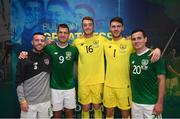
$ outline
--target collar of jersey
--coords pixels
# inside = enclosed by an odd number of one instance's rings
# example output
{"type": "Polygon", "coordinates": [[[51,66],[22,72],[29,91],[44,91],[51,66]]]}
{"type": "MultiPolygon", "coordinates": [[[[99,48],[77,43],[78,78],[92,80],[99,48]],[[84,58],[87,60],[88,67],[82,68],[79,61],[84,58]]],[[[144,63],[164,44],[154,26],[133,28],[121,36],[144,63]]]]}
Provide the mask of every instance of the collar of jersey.
{"type": "Polygon", "coordinates": [[[57,41],[56,45],[61,48],[65,48],[69,45],[68,44],[64,46],[60,46],[57,41]]]}

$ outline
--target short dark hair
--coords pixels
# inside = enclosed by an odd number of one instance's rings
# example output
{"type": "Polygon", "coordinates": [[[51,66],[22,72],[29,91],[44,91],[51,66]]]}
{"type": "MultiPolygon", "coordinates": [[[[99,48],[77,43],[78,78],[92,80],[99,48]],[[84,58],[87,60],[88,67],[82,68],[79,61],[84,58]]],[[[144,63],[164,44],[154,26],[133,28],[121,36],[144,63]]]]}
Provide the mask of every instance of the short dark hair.
{"type": "Polygon", "coordinates": [[[147,35],[144,30],[140,28],[138,28],[134,29],[131,33],[131,35],[137,32],[142,32],[143,36],[146,37],[147,37],[147,35]]]}
{"type": "Polygon", "coordinates": [[[31,38],[32,38],[33,41],[35,35],[41,35],[45,37],[45,38],[47,37],[43,34],[45,33],[39,32],[35,32],[31,38]]]}
{"type": "Polygon", "coordinates": [[[123,19],[120,17],[115,17],[111,19],[110,22],[110,26],[112,22],[115,21],[121,23],[123,26],[124,24],[123,19]]]}
{"type": "Polygon", "coordinates": [[[59,32],[59,28],[62,27],[63,28],[67,28],[69,33],[70,33],[70,32],[69,28],[67,24],[59,24],[57,28],[57,32],[59,32]]]}
{"type": "Polygon", "coordinates": [[[89,16],[85,16],[84,18],[83,16],[82,22],[82,24],[84,20],[91,20],[94,26],[94,19],[93,18],[89,16]]]}

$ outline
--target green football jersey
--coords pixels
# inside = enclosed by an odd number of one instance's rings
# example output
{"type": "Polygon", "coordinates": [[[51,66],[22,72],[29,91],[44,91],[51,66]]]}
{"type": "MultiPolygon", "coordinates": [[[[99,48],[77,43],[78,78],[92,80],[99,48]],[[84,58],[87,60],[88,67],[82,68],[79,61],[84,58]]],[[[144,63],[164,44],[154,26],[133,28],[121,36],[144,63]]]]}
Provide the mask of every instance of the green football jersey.
{"type": "Polygon", "coordinates": [[[157,102],[158,96],[158,81],[157,76],[161,74],[165,74],[165,64],[163,60],[161,59],[154,63],[151,63],[150,56],[148,56],[151,52],[149,49],[148,50],[141,54],[139,54],[133,53],[130,58],[130,66],[131,78],[132,94],[132,98],[133,102],[143,104],[154,104],[157,102]]]}
{"type": "Polygon", "coordinates": [[[76,47],[69,45],[64,48],[59,47],[57,44],[52,44],[54,45],[47,45],[44,50],[47,54],[49,54],[51,58],[51,76],[50,87],[56,89],[62,89],[64,90],[74,88],[74,62],[77,61],[78,55],[78,53],[76,47]]]}

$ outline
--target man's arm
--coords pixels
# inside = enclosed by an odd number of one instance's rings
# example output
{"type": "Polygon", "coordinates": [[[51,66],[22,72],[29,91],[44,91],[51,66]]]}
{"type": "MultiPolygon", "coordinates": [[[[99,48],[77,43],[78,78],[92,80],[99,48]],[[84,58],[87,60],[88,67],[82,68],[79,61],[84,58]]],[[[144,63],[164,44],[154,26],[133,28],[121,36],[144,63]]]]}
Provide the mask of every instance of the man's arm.
{"type": "Polygon", "coordinates": [[[29,109],[28,104],[28,103],[24,96],[24,93],[23,84],[22,82],[19,86],[18,84],[16,91],[17,89],[17,93],[20,106],[21,110],[25,112],[28,112],[28,107],[29,109]]]}
{"type": "Polygon", "coordinates": [[[166,88],[165,83],[165,76],[163,73],[162,75],[158,75],[158,100],[154,107],[154,108],[153,112],[157,115],[161,114],[163,110],[163,105],[165,93],[165,86],[166,88]]]}
{"type": "Polygon", "coordinates": [[[151,62],[155,62],[159,60],[161,56],[161,50],[158,48],[157,48],[153,50],[149,56],[151,56],[151,62]]]}
{"type": "Polygon", "coordinates": [[[17,93],[20,106],[21,110],[25,112],[29,111],[28,110],[28,103],[25,98],[24,95],[24,85],[23,87],[24,83],[23,85],[24,80],[24,76],[25,72],[24,71],[24,67],[22,61],[19,60],[18,64],[17,62],[17,66],[16,69],[17,67],[16,76],[16,89],[17,93]]]}

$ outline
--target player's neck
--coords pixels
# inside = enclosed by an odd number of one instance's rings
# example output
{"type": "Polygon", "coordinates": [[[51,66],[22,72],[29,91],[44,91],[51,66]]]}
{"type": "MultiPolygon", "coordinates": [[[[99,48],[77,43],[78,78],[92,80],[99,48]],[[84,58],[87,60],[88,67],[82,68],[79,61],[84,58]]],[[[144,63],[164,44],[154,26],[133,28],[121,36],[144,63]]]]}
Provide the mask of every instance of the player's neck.
{"type": "Polygon", "coordinates": [[[91,34],[86,34],[82,35],[86,38],[90,38],[93,37],[93,33],[91,34]]]}
{"type": "Polygon", "coordinates": [[[64,47],[68,45],[68,42],[61,43],[63,42],[58,42],[58,44],[60,47],[64,47]]]}
{"type": "Polygon", "coordinates": [[[135,51],[139,54],[142,54],[144,52],[148,49],[146,46],[143,47],[135,51]]]}
{"type": "Polygon", "coordinates": [[[35,49],[31,50],[36,53],[40,53],[39,54],[44,51],[42,50],[39,51],[35,49]]]}
{"type": "Polygon", "coordinates": [[[115,41],[117,41],[121,40],[122,36],[122,35],[118,37],[113,37],[114,42],[115,41]]]}

